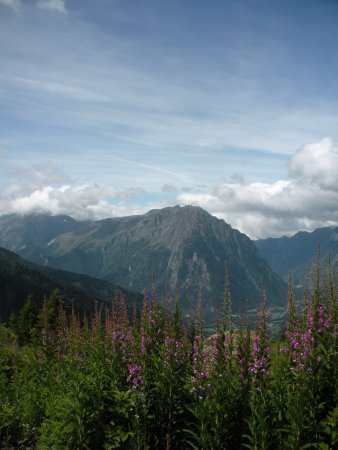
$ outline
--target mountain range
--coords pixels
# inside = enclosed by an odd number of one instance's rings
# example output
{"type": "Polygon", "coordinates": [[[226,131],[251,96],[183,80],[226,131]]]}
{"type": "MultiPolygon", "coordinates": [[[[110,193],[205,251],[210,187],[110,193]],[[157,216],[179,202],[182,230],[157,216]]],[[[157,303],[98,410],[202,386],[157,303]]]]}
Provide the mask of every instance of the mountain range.
{"type": "Polygon", "coordinates": [[[9,215],[0,217],[0,246],[6,248],[35,263],[46,266],[87,275],[119,285],[127,289],[140,292],[151,285],[154,273],[159,294],[164,291],[169,291],[172,298],[178,285],[183,309],[188,310],[192,301],[197,301],[199,287],[202,291],[205,310],[214,310],[216,303],[222,303],[225,281],[225,262],[229,273],[230,289],[235,312],[248,303],[250,308],[260,304],[262,283],[264,283],[270,306],[284,306],[286,299],[286,285],[278,275],[272,271],[251,240],[245,235],[198,207],[189,206],[183,207],[175,206],[149,212],[143,215],[113,218],[96,221],[79,222],[67,216],[50,216],[39,214],[22,216],[18,215],[9,215]]]}
{"type": "Polygon", "coordinates": [[[254,242],[260,253],[266,260],[274,271],[286,280],[290,270],[295,284],[300,286],[304,284],[307,271],[311,269],[319,247],[323,265],[327,264],[329,256],[331,261],[332,267],[338,267],[338,227],[326,227],[317,229],[312,232],[307,232],[301,231],[291,237],[271,238],[258,240],[254,242]]]}

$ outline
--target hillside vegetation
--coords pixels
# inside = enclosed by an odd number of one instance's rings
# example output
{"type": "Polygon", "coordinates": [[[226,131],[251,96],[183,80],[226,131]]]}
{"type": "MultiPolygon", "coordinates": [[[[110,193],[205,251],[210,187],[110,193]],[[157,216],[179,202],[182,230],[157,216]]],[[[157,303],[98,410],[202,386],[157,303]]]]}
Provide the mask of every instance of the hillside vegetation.
{"type": "Polygon", "coordinates": [[[235,329],[232,322],[230,293],[226,285],[222,310],[214,336],[208,338],[203,335],[203,318],[201,297],[194,319],[187,329],[182,322],[178,295],[173,313],[169,311],[165,300],[158,302],[154,291],[150,298],[145,298],[141,315],[135,310],[132,321],[123,298],[117,299],[112,309],[97,310],[91,321],[79,320],[75,314],[67,315],[56,294],[45,301],[39,313],[32,311],[32,301],[27,302],[21,315],[31,320],[18,320],[12,328],[0,327],[0,448],[75,449],[215,449],[302,449],[309,448],[326,450],[338,448],[337,426],[338,422],[338,325],[336,292],[332,273],[328,273],[320,282],[318,269],[313,278],[313,294],[306,293],[302,307],[297,310],[291,282],[289,286],[288,321],[283,338],[275,343],[267,333],[267,299],[263,290],[255,333],[251,332],[243,315],[241,328],[235,329]]]}
{"type": "Polygon", "coordinates": [[[94,312],[96,302],[110,305],[112,301],[119,293],[124,295],[127,304],[131,305],[135,302],[139,309],[141,306],[143,297],[141,294],[133,293],[113,284],[87,276],[40,266],[26,261],[12,252],[0,248],[0,284],[1,288],[0,307],[0,321],[7,321],[11,313],[18,313],[23,306],[25,300],[30,296],[35,300],[39,307],[42,303],[43,299],[50,296],[57,289],[64,300],[69,311],[72,305],[78,310],[84,310],[89,313],[94,312]]]}

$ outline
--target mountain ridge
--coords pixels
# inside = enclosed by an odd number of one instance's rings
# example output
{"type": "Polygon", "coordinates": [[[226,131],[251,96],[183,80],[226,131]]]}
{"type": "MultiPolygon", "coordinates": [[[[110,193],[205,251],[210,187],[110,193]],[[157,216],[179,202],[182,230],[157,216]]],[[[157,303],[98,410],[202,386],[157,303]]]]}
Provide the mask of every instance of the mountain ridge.
{"type": "Polygon", "coordinates": [[[140,311],[143,298],[141,294],[130,292],[118,286],[115,286],[103,280],[98,280],[86,275],[72,273],[49,267],[43,267],[25,260],[18,255],[8,250],[0,248],[0,283],[2,291],[0,302],[0,319],[6,321],[12,312],[16,313],[21,309],[27,297],[31,295],[37,304],[41,304],[44,297],[48,297],[57,289],[69,308],[72,303],[78,311],[93,312],[96,302],[110,306],[113,299],[122,295],[126,298],[126,303],[132,308],[134,301],[140,311]]]}
{"type": "MultiPolygon", "coordinates": [[[[204,302],[207,308],[211,309],[216,307],[216,303],[221,303],[224,291],[224,265],[227,264],[231,291],[235,310],[245,307],[248,300],[251,307],[257,306],[261,298],[261,279],[264,282],[271,304],[285,305],[286,296],[286,286],[278,276],[273,273],[252,242],[247,236],[234,229],[222,219],[218,219],[199,207],[191,206],[175,206],[161,209],[154,209],[142,215],[112,218],[89,222],[76,223],[68,221],[65,232],[54,235],[46,233],[38,243],[25,241],[24,236],[25,222],[33,221],[37,218],[12,218],[14,223],[10,233],[21,232],[21,239],[17,238],[21,245],[17,250],[21,256],[37,263],[75,272],[83,273],[112,282],[131,290],[142,291],[149,286],[154,273],[159,292],[168,288],[173,292],[179,284],[183,304],[185,308],[198,297],[198,289],[202,286],[204,302]]],[[[0,217],[0,245],[5,246],[10,244],[6,238],[10,234],[0,217]]],[[[38,219],[48,224],[48,220],[59,222],[60,218],[48,219],[38,219]]]]}
{"type": "Polygon", "coordinates": [[[325,227],[318,228],[311,232],[301,231],[290,237],[272,238],[262,239],[253,241],[260,253],[277,273],[285,279],[288,275],[289,270],[292,273],[294,281],[298,284],[303,284],[305,280],[307,271],[311,268],[319,249],[322,260],[328,261],[329,255],[333,266],[338,266],[338,227],[325,227]]]}

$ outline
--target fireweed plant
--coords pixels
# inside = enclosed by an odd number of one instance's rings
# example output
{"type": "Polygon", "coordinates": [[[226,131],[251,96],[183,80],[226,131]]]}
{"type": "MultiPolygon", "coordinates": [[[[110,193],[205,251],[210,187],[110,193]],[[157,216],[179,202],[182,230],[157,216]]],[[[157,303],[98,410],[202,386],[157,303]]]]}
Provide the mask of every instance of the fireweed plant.
{"type": "MultiPolygon", "coordinates": [[[[18,324],[6,327],[0,324],[0,448],[5,449],[210,449],[302,449],[309,448],[326,450],[338,448],[337,373],[338,369],[337,346],[338,333],[337,298],[331,267],[320,281],[318,266],[314,273],[311,296],[307,291],[302,305],[296,303],[290,276],[288,300],[288,318],[283,336],[277,341],[268,337],[268,307],[264,286],[255,330],[250,329],[248,316],[242,314],[241,325],[235,327],[232,321],[231,299],[227,277],[223,305],[219,314],[214,335],[207,337],[203,332],[202,295],[201,290],[190,326],[183,326],[177,292],[174,308],[169,308],[168,296],[164,293],[158,300],[154,286],[150,296],[144,298],[142,311],[129,311],[123,298],[114,299],[111,308],[97,309],[91,318],[81,317],[73,310],[67,313],[58,293],[46,299],[40,311],[22,333],[18,324]]],[[[25,311],[33,311],[31,297],[25,311]]]]}

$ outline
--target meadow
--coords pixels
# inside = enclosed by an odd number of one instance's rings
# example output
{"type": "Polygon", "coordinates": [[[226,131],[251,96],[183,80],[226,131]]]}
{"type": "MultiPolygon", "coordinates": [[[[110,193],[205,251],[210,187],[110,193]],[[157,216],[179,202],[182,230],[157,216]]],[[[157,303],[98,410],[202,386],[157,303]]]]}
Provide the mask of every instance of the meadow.
{"type": "Polygon", "coordinates": [[[90,319],[66,310],[57,292],[45,301],[37,313],[32,299],[28,299],[22,311],[8,326],[0,325],[0,448],[5,449],[211,449],[263,449],[299,450],[309,448],[325,450],[338,448],[338,367],[337,340],[338,336],[337,295],[331,269],[322,275],[315,269],[311,292],[305,289],[304,298],[300,305],[296,303],[290,279],[288,299],[288,318],[282,338],[274,341],[268,335],[268,304],[263,287],[261,305],[257,313],[256,327],[252,331],[244,311],[240,326],[233,325],[229,290],[226,284],[223,304],[217,319],[215,333],[207,337],[203,331],[202,299],[200,298],[192,321],[188,326],[183,323],[177,294],[174,308],[169,308],[166,299],[158,299],[154,291],[144,299],[142,312],[128,310],[123,297],[114,300],[111,308],[98,309],[90,319]]]}

